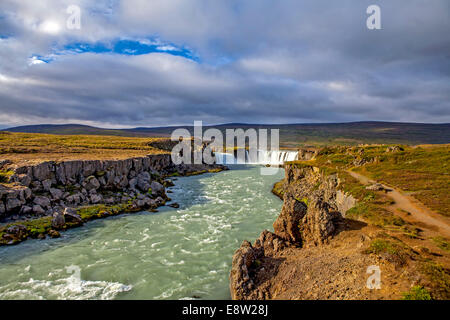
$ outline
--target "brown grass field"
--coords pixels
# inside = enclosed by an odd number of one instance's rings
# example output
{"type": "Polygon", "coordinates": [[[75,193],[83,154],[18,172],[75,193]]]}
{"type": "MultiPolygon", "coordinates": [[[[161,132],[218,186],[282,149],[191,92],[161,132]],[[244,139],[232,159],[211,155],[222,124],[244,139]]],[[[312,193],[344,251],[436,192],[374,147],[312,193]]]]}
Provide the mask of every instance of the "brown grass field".
{"type": "Polygon", "coordinates": [[[104,136],[86,135],[58,135],[27,133],[18,133],[0,132],[0,159],[8,159],[18,164],[31,164],[46,161],[79,160],[102,160],[111,159],[111,160],[142,156],[149,154],[162,153],[166,152],[151,144],[164,143],[168,139],[152,138],[130,137],[104,136]]]}

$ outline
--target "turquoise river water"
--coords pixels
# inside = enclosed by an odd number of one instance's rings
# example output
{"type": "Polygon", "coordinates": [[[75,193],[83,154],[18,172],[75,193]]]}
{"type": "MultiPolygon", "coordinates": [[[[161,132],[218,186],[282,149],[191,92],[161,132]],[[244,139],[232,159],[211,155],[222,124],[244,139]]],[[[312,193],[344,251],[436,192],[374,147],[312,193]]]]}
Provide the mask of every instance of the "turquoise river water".
{"type": "Polygon", "coordinates": [[[145,212],[118,216],[89,222],[85,226],[62,233],[62,237],[58,239],[30,240],[16,246],[0,248],[0,300],[7,299],[230,299],[228,277],[234,252],[245,239],[252,241],[257,238],[263,229],[270,229],[281,208],[282,202],[270,192],[272,185],[283,177],[284,171],[280,169],[276,175],[261,175],[259,166],[237,166],[232,170],[214,174],[179,178],[169,195],[176,202],[180,204],[180,208],[161,207],[158,213],[145,212]]]}

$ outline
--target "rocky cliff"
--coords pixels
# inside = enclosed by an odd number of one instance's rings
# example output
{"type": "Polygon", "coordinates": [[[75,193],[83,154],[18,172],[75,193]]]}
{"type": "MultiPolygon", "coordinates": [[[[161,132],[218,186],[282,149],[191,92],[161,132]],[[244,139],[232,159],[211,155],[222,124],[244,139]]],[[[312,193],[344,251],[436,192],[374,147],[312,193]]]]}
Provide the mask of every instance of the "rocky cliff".
{"type": "Polygon", "coordinates": [[[52,215],[56,211],[64,208],[100,204],[132,203],[136,208],[154,208],[163,204],[167,199],[164,187],[172,181],[164,179],[169,176],[186,175],[213,170],[222,170],[224,166],[214,165],[174,165],[171,160],[170,154],[157,154],[143,157],[120,160],[108,160],[48,162],[44,162],[37,165],[16,167],[11,163],[4,161],[1,169],[11,172],[8,183],[0,186],[0,221],[4,221],[52,215]]]}
{"type": "Polygon", "coordinates": [[[266,299],[274,297],[274,292],[268,284],[277,273],[277,269],[282,255],[290,249],[294,249],[320,246],[325,243],[342,228],[346,211],[357,202],[353,197],[339,190],[339,177],[335,174],[327,174],[312,166],[291,164],[285,166],[285,178],[279,188],[282,192],[283,206],[280,214],[273,225],[274,233],[264,230],[252,246],[251,242],[245,241],[233,256],[232,269],[230,275],[230,290],[233,299],[266,299]]]}
{"type": "Polygon", "coordinates": [[[273,224],[274,232],[264,231],[253,244],[245,240],[233,257],[232,268],[230,275],[230,291],[233,299],[446,299],[450,296],[450,275],[448,251],[448,242],[443,231],[449,222],[442,220],[440,224],[430,225],[429,218],[437,215],[399,190],[395,191],[382,184],[375,183],[359,172],[370,172],[369,168],[392,182],[392,188],[401,181],[426,187],[440,206],[445,207],[439,186],[429,187],[430,180],[439,180],[438,175],[419,183],[416,170],[409,166],[419,157],[424,157],[423,167],[414,164],[414,168],[426,168],[432,155],[420,147],[414,147],[408,150],[400,146],[371,145],[354,147],[325,147],[319,150],[299,151],[299,160],[286,164],[285,179],[275,184],[271,191],[283,200],[283,206],[279,216],[273,224]],[[420,217],[412,214],[419,207],[428,212],[420,217]],[[436,239],[444,239],[444,244],[436,239]]]}

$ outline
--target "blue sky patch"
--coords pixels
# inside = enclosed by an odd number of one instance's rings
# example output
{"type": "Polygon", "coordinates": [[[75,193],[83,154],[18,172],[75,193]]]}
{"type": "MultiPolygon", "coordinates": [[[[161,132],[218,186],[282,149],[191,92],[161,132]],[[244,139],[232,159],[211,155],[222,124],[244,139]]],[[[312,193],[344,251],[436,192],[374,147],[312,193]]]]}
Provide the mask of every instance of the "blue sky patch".
{"type": "Polygon", "coordinates": [[[38,55],[33,55],[31,58],[35,57],[42,61],[47,63],[52,61],[58,56],[70,54],[95,53],[101,54],[106,53],[125,55],[140,55],[154,53],[164,53],[183,57],[194,61],[199,62],[198,56],[190,49],[184,46],[178,46],[172,43],[165,43],[158,39],[145,39],[141,40],[125,39],[120,39],[109,42],[83,43],[81,42],[71,43],[61,48],[55,47],[54,48],[52,53],[46,56],[38,55]]]}

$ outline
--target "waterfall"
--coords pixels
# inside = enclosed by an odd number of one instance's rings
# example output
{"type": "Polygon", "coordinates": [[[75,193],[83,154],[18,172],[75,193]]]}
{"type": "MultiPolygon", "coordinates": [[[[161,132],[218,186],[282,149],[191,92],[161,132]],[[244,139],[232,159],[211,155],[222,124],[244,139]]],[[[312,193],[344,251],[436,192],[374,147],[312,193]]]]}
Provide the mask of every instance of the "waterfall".
{"type": "Polygon", "coordinates": [[[225,153],[220,153],[216,152],[215,155],[216,164],[221,164],[228,165],[235,164],[237,163],[237,159],[235,158],[233,154],[225,153]]]}
{"type": "MultiPolygon", "coordinates": [[[[273,165],[281,165],[285,162],[289,161],[293,161],[298,159],[298,151],[285,151],[281,150],[275,151],[266,151],[258,150],[256,159],[246,150],[245,157],[245,163],[248,164],[273,165]]],[[[233,154],[225,153],[216,153],[216,164],[237,164],[237,159],[233,154]]]]}

